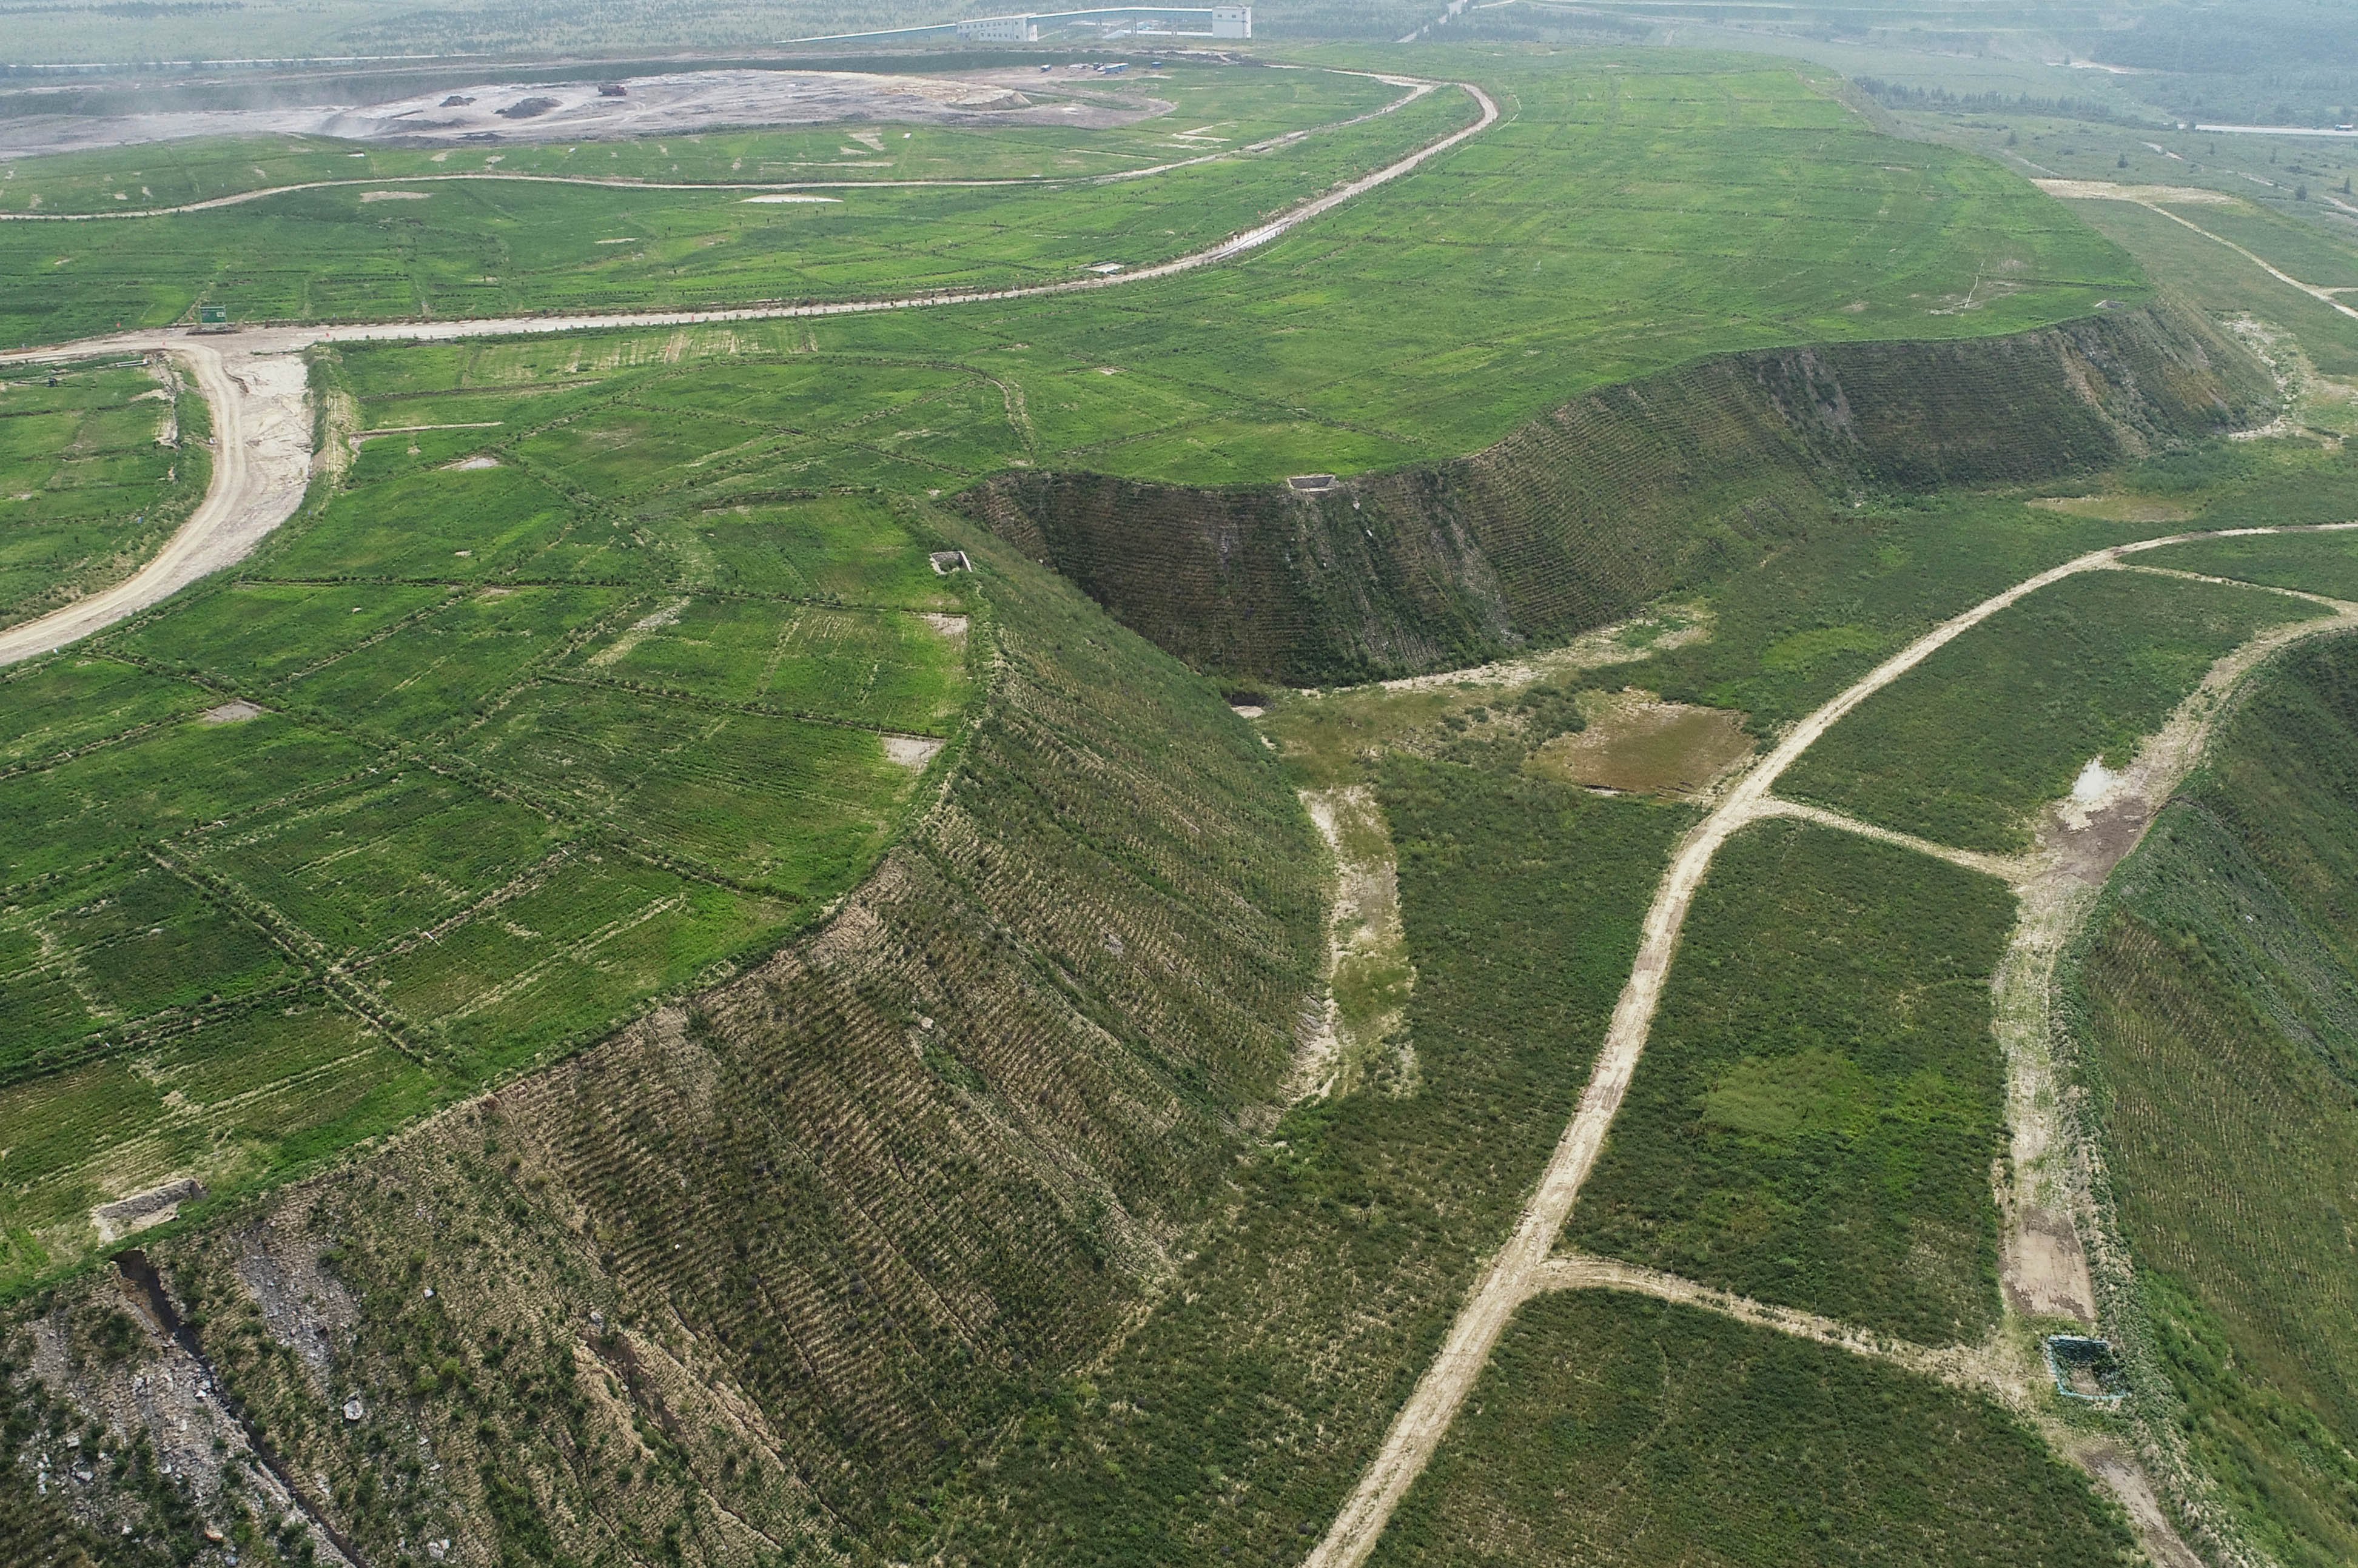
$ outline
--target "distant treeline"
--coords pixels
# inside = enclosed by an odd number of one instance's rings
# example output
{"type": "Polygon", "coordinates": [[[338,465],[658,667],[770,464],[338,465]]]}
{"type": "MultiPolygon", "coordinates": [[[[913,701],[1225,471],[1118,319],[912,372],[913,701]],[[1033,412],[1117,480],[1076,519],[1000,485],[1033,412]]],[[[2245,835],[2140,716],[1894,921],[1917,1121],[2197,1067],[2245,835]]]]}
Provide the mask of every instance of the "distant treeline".
{"type": "Polygon", "coordinates": [[[2010,112],[2122,123],[2137,123],[2103,103],[2074,98],[2042,97],[2025,93],[2009,95],[1995,92],[1959,94],[1939,88],[1912,87],[1869,77],[1855,78],[1855,85],[1878,102],[1896,107],[1964,112],[2010,112]]]}

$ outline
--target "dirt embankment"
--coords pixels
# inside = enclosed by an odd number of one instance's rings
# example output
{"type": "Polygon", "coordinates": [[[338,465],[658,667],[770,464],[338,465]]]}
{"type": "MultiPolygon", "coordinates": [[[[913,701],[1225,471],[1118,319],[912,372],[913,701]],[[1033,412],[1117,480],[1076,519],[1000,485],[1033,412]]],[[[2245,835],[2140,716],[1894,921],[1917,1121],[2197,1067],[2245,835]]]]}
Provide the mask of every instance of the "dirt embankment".
{"type": "Polygon", "coordinates": [[[1319,491],[1275,484],[1202,489],[1068,471],[1007,474],[965,492],[964,508],[1029,554],[1064,572],[1134,629],[1197,667],[1298,685],[1346,684],[1469,665],[1626,617],[1654,598],[1749,562],[1779,540],[1801,535],[1857,492],[2049,478],[2266,418],[2272,396],[2266,371],[2202,319],[2156,306],[2005,338],[1936,343],[1857,344],[1738,354],[1580,397],[1470,458],[1361,476],[1319,491]]]}

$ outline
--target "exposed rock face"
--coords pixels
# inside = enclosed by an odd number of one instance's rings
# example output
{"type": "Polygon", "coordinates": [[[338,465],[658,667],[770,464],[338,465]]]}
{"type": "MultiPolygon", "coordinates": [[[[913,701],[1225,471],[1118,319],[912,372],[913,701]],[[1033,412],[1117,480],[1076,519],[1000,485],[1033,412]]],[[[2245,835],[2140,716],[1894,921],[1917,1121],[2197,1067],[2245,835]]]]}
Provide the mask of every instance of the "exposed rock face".
{"type": "Polygon", "coordinates": [[[1126,623],[1198,668],[1310,684],[1390,677],[1474,664],[1625,617],[1652,597],[1750,559],[1778,540],[1825,524],[1830,506],[1859,493],[2048,479],[2266,418],[2272,390],[2259,364],[2194,315],[2154,306],[2009,337],[1927,343],[1866,343],[1734,354],[1578,398],[1474,456],[1305,487],[1289,483],[1203,489],[1061,471],[1005,474],[965,492],[960,504],[1002,536],[1072,578],[1126,623]]]}

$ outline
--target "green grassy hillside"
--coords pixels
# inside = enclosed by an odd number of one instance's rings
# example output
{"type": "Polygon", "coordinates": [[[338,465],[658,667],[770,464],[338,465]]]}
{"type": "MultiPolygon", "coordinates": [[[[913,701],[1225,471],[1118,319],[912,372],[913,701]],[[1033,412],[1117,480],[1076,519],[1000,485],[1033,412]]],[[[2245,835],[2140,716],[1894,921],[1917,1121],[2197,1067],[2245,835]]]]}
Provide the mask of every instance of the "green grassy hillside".
{"type": "MultiPolygon", "coordinates": [[[[973,637],[992,681],[957,766],[929,791],[921,823],[817,931],[766,963],[540,1076],[471,1103],[372,1157],[214,1225],[151,1245],[237,1408],[303,1477],[326,1477],[314,1504],[373,1561],[400,1562],[427,1539],[481,1541],[516,1561],[742,1560],[747,1530],[796,1558],[887,1536],[923,1519],[908,1513],[1114,1337],[1170,1276],[1179,1229],[1233,1168],[1246,1121],[1286,1073],[1321,946],[1316,841],[1270,757],[1207,687],[1047,575],[974,537],[973,637]]],[[[114,1289],[95,1279],[19,1309],[47,1315],[92,1387],[112,1376],[88,1306],[114,1289]]]]}
{"type": "MultiPolygon", "coordinates": [[[[12,1285],[74,1261],[92,1244],[89,1209],[180,1174],[224,1190],[265,1181],[595,1038],[663,998],[713,982],[824,914],[896,838],[975,690],[971,577],[934,572],[931,531],[873,495],[781,497],[718,514],[675,505],[657,522],[635,514],[701,448],[637,446],[625,464],[572,423],[454,468],[509,416],[561,413],[557,400],[510,397],[487,429],[379,436],[249,563],[90,642],[0,676],[5,802],[0,1126],[12,1154],[0,1183],[0,1226],[20,1239],[4,1268],[12,1285]]],[[[395,423],[439,423],[413,403],[395,423]]]]}
{"type": "MultiPolygon", "coordinates": [[[[2133,263],[2046,197],[1980,158],[1876,136],[1818,81],[1748,59],[1669,55],[1613,69],[1580,56],[1417,55],[1420,71],[1459,66],[1503,96],[1509,116],[1481,137],[1235,264],[1100,296],[995,304],[801,326],[775,340],[914,360],[958,360],[1022,389],[1023,410],[1059,467],[1193,483],[1263,481],[1299,472],[1362,470],[1479,449],[1582,393],[1731,350],[1800,343],[1988,337],[2087,316],[2103,300],[2137,302],[2147,292],[2133,263]]],[[[595,240],[645,232],[592,214],[644,211],[644,192],[515,197],[557,254],[495,254],[512,221],[483,217],[463,273],[503,308],[856,297],[946,277],[959,247],[939,245],[935,222],[969,201],[1030,200],[1040,210],[976,240],[990,254],[1057,268],[1142,258],[1133,243],[1109,255],[1153,180],[1084,192],[854,192],[838,207],[746,208],[767,215],[730,243],[641,264],[593,261],[595,240]],[[868,202],[907,204],[849,272],[819,265],[868,202]]],[[[92,225],[0,225],[0,270],[27,310],[50,300],[83,314],[14,334],[50,338],[124,317],[74,267],[119,266],[140,299],[178,264],[155,247],[93,249],[92,225]]],[[[1265,211],[1277,199],[1261,172],[1316,163],[1309,189],[1324,188],[1347,143],[1367,168],[1374,143],[1464,97],[1445,92],[1368,126],[1293,145],[1274,162],[1206,166],[1207,211],[1265,211]]],[[[320,315],[410,314],[409,273],[389,263],[355,269],[337,259],[310,309],[320,315]]],[[[227,224],[222,278],[257,276],[266,255],[304,247],[237,208],[164,223],[227,224]]],[[[430,229],[429,201],[370,206],[327,192],[343,205],[314,226],[373,254],[384,246],[381,221],[430,229]],[[343,207],[366,219],[339,230],[343,207]]],[[[1146,224],[1143,237],[1175,251],[1196,219],[1146,224]]],[[[214,276],[216,251],[199,246],[200,275],[214,276]]],[[[477,309],[455,296],[437,314],[477,309]]]]}
{"type": "Polygon", "coordinates": [[[20,623],[118,580],[159,546],[204,495],[211,463],[202,441],[210,430],[210,412],[202,398],[173,373],[117,362],[47,368],[12,381],[0,379],[0,626],[20,623]]]}
{"type": "Polygon", "coordinates": [[[2146,1419],[2172,1423],[2235,1530],[2287,1565],[2344,1563],[2358,1549],[2358,1022],[2351,1001],[2358,979],[2358,649],[2346,638],[2296,652],[2266,675],[2213,742],[2203,769],[2118,871],[2072,980],[2084,1070],[2095,1092],[2091,1116],[2104,1147],[2108,1195],[2135,1259],[2136,1280],[2114,1303],[2138,1329],[2146,1419]]]}
{"type": "Polygon", "coordinates": [[[1190,1257],[1154,1312],[967,1469],[932,1519],[894,1539],[893,1555],[962,1563],[1297,1562],[1325,1526],[1438,1343],[1478,1260],[1503,1239],[1578,1093],[1633,953],[1647,898],[1689,811],[1406,758],[1385,768],[1378,796],[1400,855],[1400,907],[1418,980],[1407,1011],[1413,1073],[1390,1073],[1347,1096],[1306,1101],[1286,1117],[1189,1238],[1190,1257]]]}
{"type": "MultiPolygon", "coordinates": [[[[829,179],[832,168],[786,168],[773,139],[752,146],[655,141],[622,147],[573,146],[563,174],[650,182],[645,189],[481,179],[299,189],[197,213],[70,223],[0,222],[0,275],[12,280],[0,332],[10,343],[68,341],[114,324],[159,325],[185,317],[199,299],[225,306],[236,320],[363,320],[849,298],[1070,280],[1098,263],[1143,264],[1201,247],[1457,127],[1476,113],[1464,93],[1437,93],[1362,124],[1340,125],[1406,94],[1366,78],[1287,73],[1334,85],[1303,90],[1299,104],[1255,103],[1252,83],[1250,72],[1228,111],[1217,75],[1207,105],[1180,130],[1241,117],[1284,131],[1336,126],[1262,153],[1117,182],[971,184],[1000,160],[988,142],[943,184],[825,189],[791,203],[761,202],[749,191],[694,185],[829,179]]],[[[336,154],[341,178],[363,178],[380,161],[399,173],[505,172],[511,154],[468,147],[447,153],[336,154]]],[[[83,155],[54,171],[27,159],[8,187],[46,188],[66,208],[92,205],[83,155]]],[[[135,147],[105,160],[139,166],[96,203],[120,190],[139,206],[165,203],[135,147]]],[[[1149,166],[1122,156],[1069,159],[1062,178],[1149,166]]],[[[1219,144],[1168,141],[1157,148],[1167,165],[1221,150],[1219,144]]],[[[295,158],[295,171],[321,175],[315,159],[295,158]]],[[[898,178],[942,178],[919,168],[898,178]]]]}
{"type": "Polygon", "coordinates": [[[1377,1548],[1375,1564],[1721,1564],[1783,1568],[1795,1564],[2024,1564],[2089,1568],[2126,1561],[2130,1541],[2115,1508],[1991,1402],[1847,1353],[1619,1292],[1579,1292],[1543,1297],[1525,1305],[1440,1451],[1377,1548]]]}
{"type": "Polygon", "coordinates": [[[1690,919],[1652,1035],[1606,1145],[1565,1229],[1566,1245],[1653,1266],[1926,1344],[1979,1340],[1996,1315],[1996,1219],[1988,1180],[2003,1122],[2003,1065],[1989,1034],[1990,981],[2014,917],[2013,900],[1997,881],[1919,854],[1795,822],[1769,822],[1748,829],[1723,851],[1690,919]]]}

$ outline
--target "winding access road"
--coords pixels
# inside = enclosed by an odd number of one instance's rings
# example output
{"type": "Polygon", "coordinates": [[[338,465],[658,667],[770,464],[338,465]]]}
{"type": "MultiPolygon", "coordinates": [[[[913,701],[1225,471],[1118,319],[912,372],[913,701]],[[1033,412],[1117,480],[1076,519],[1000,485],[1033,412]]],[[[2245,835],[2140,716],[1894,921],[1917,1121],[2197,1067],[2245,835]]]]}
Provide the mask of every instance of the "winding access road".
{"type": "Polygon", "coordinates": [[[2257,527],[2187,533],[2124,544],[2085,554],[2023,580],[1933,628],[1804,719],[1728,791],[1718,806],[1685,837],[1660,881],[1641,930],[1640,944],[1585,1090],[1508,1241],[1483,1269],[1435,1357],[1387,1432],[1385,1441],[1303,1568],[1358,1568],[1372,1552],[1386,1524],[1428,1463],[1519,1307],[1532,1295],[1555,1287],[1569,1266],[1553,1260],[1555,1243],[1595,1163],[1642,1054],[1684,921],[1718,849],[1741,828],[1772,816],[1805,815],[1772,795],[1777,780],[1834,724],[1961,634],[2043,588],[2086,571],[2115,568],[2129,555],[2195,539],[2313,531],[2306,528],[2257,527]]]}
{"type": "Polygon", "coordinates": [[[754,182],[736,181],[665,181],[489,170],[421,173],[315,180],[257,188],[168,206],[60,212],[0,211],[0,222],[119,222],[190,214],[243,205],[283,195],[323,189],[474,181],[561,185],[635,191],[715,192],[787,192],[836,189],[847,190],[1026,187],[1044,189],[1125,182],[1274,150],[1321,134],[1351,127],[1392,114],[1439,89],[1441,82],[1373,72],[1337,70],[1333,74],[1363,77],[1410,90],[1401,97],[1370,113],[1321,125],[1291,131],[1243,146],[1141,168],[1085,176],[754,182]]]}
{"type": "Polygon", "coordinates": [[[189,367],[211,411],[213,428],[211,479],[202,501],[159,551],[129,578],[38,619],[0,632],[0,666],[49,653],[153,605],[180,589],[243,557],[299,505],[313,461],[304,363],[289,355],[265,360],[229,352],[202,339],[172,344],[172,352],[189,367]]]}
{"type": "MultiPolygon", "coordinates": [[[[212,412],[215,443],[211,481],[203,503],[154,558],[116,586],[0,633],[0,665],[52,652],[158,601],[196,579],[241,560],[299,506],[314,457],[300,351],[322,342],[430,341],[598,330],[676,327],[863,314],[1025,299],[1127,287],[1230,261],[1270,244],[1306,222],[1409,173],[1497,124],[1501,113],[1490,95],[1471,82],[1455,82],[1479,107],[1476,121],[1365,176],[1294,206],[1268,222],[1192,253],[1129,272],[1002,289],[929,294],[817,304],[619,313],[259,328],[210,337],[181,327],[114,333],[63,345],[0,352],[0,365],[33,365],[117,354],[170,352],[189,365],[212,412]]],[[[1417,90],[1390,107],[1412,101],[1439,83],[1385,78],[1417,90]]]]}

